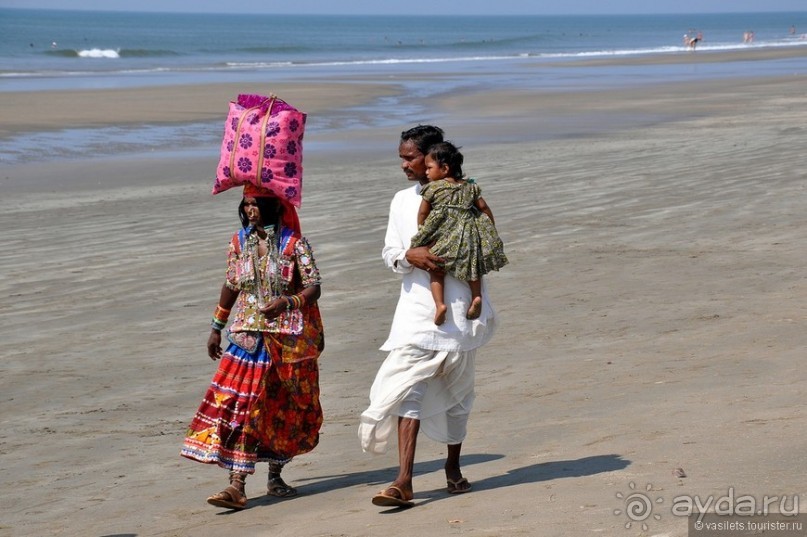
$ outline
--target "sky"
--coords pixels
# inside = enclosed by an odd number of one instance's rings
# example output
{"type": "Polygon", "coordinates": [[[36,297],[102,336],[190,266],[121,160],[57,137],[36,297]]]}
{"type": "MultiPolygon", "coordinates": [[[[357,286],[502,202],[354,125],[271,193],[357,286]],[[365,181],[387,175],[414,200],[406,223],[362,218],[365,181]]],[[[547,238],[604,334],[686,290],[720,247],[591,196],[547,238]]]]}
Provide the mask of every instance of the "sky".
{"type": "Polygon", "coordinates": [[[707,13],[784,11],[800,12],[807,11],[807,0],[561,0],[411,0],[405,1],[379,0],[296,0],[292,1],[252,0],[238,0],[234,2],[225,2],[218,0],[0,0],[0,7],[59,9],[213,13],[234,11],[222,6],[237,6],[238,13],[297,14],[423,14],[448,15],[453,14],[476,15],[494,14],[507,15],[608,14],[707,13]]]}

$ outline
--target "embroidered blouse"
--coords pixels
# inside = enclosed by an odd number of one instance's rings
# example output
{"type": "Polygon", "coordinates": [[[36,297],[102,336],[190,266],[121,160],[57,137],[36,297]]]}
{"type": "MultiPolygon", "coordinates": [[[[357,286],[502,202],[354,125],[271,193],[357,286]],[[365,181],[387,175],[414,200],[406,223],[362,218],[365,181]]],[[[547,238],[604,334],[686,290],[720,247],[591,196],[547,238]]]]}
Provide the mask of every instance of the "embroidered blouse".
{"type": "Polygon", "coordinates": [[[235,234],[229,245],[227,258],[226,285],[231,289],[241,291],[234,306],[232,323],[229,329],[232,332],[255,331],[266,332],[275,332],[279,330],[275,320],[268,322],[259,310],[273,299],[281,295],[293,294],[304,288],[321,284],[321,279],[311,247],[306,238],[293,236],[289,230],[281,229],[280,238],[275,238],[271,231],[268,239],[272,242],[266,255],[259,257],[257,235],[246,230],[235,234]]]}

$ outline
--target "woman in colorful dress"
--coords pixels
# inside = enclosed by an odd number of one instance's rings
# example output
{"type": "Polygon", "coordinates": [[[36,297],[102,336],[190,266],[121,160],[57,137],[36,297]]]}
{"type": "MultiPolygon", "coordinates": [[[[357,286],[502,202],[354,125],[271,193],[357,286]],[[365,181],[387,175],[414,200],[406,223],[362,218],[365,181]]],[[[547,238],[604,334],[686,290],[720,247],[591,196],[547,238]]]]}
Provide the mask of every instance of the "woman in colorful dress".
{"type": "Polygon", "coordinates": [[[205,396],[191,423],[181,451],[182,456],[204,463],[216,464],[229,470],[229,486],[206,500],[214,506],[240,510],[246,507],[245,478],[255,472],[256,462],[269,462],[267,494],[282,497],[295,496],[297,491],[281,479],[281,470],[293,457],[310,451],[317,445],[323,417],[319,400],[318,359],[324,345],[324,336],[317,301],[320,296],[320,277],[309,242],[302,236],[294,207],[265,190],[250,185],[244,188],[244,197],[239,207],[242,229],[235,233],[229,245],[226,277],[214,315],[207,347],[210,359],[221,361],[205,396]],[[226,335],[230,343],[223,353],[221,347],[222,331],[232,315],[232,321],[226,335]]]}

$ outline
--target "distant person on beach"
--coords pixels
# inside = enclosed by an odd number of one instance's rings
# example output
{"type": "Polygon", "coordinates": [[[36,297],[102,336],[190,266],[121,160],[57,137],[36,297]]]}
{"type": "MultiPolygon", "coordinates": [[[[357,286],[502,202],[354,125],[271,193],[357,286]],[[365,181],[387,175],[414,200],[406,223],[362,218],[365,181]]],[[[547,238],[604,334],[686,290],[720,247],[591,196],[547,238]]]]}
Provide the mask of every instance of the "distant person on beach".
{"type": "Polygon", "coordinates": [[[752,31],[745,31],[743,35],[743,42],[746,44],[750,44],[753,42],[754,38],[754,32],[752,31]]]}
{"type": "Polygon", "coordinates": [[[447,457],[445,462],[446,492],[450,494],[468,493],[472,484],[463,476],[460,466],[460,455],[474,398],[475,357],[477,349],[489,341],[496,328],[496,317],[483,285],[481,313],[479,319],[469,320],[465,315],[472,301],[468,284],[449,275],[445,276],[445,299],[452,313],[440,327],[434,325],[434,305],[430,290],[430,272],[438,271],[443,260],[429,251],[429,246],[410,247],[410,241],[418,229],[417,221],[421,200],[420,191],[427,183],[425,157],[432,145],[443,142],[443,131],[435,126],[421,125],[402,132],[398,149],[402,170],[414,185],[395,194],[391,203],[382,257],[386,266],[402,276],[400,295],[388,339],[380,348],[389,353],[380,367],[370,390],[370,406],[362,413],[358,432],[364,452],[386,453],[390,437],[397,427],[399,467],[396,479],[371,499],[374,506],[413,507],[413,474],[417,436],[420,429],[432,440],[447,444],[447,457]]]}
{"type": "Polygon", "coordinates": [[[481,194],[481,189],[474,181],[463,177],[462,166],[464,158],[457,148],[448,141],[430,146],[424,160],[428,182],[420,191],[422,199],[418,215],[418,232],[412,237],[410,247],[430,246],[430,252],[444,260],[441,264],[442,271],[430,271],[431,290],[436,309],[434,321],[435,325],[442,325],[445,321],[448,309],[444,301],[444,272],[468,282],[471,292],[471,303],[466,313],[466,319],[475,319],[479,317],[482,307],[482,276],[507,264],[502,242],[495,228],[493,214],[481,194]]]}
{"type": "Polygon", "coordinates": [[[238,510],[246,508],[245,478],[255,472],[256,462],[268,462],[267,495],[281,497],[295,496],[298,492],[281,479],[281,470],[293,457],[310,451],[317,445],[323,417],[319,399],[318,359],[324,344],[322,325],[317,303],[320,296],[320,276],[309,242],[301,235],[295,207],[268,191],[249,185],[238,208],[242,228],[233,235],[228,247],[226,276],[213,317],[207,347],[209,358],[219,361],[219,366],[187,432],[180,455],[200,462],[217,465],[229,470],[229,486],[206,499],[210,505],[238,510]],[[232,312],[234,318],[227,334],[229,344],[223,354],[221,347],[222,333],[232,312]]]}
{"type": "Polygon", "coordinates": [[[703,36],[702,32],[690,29],[688,33],[684,34],[683,39],[683,44],[691,50],[694,51],[698,43],[703,40],[703,36]]]}

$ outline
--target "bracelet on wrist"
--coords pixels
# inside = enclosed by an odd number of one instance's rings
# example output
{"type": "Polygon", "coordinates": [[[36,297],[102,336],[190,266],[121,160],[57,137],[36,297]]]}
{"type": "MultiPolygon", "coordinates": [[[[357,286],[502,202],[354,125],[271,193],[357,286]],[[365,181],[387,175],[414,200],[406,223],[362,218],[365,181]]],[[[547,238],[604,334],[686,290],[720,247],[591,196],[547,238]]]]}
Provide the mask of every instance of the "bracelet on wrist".
{"type": "Polygon", "coordinates": [[[219,305],[217,305],[214,311],[213,316],[213,322],[218,322],[223,326],[227,323],[231,310],[224,308],[219,305]]]}

